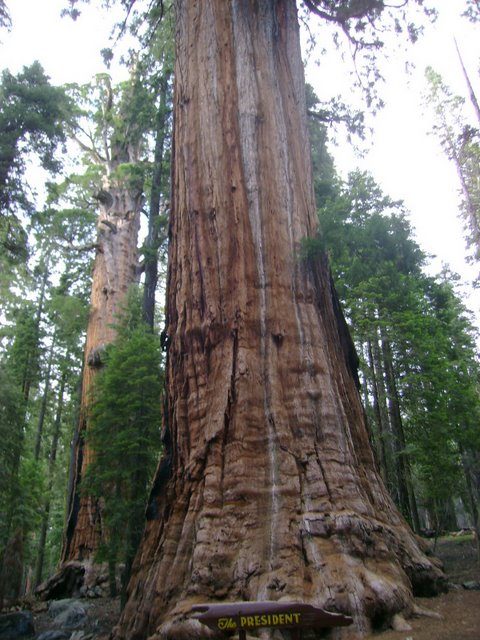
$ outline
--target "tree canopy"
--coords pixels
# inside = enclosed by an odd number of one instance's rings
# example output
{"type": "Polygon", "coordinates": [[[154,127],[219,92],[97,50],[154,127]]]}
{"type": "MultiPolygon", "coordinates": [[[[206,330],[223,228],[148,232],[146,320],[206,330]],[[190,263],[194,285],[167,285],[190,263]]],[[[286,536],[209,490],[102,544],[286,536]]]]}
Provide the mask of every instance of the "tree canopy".
{"type": "Polygon", "coordinates": [[[71,104],[63,88],[52,86],[39,62],[35,62],[14,77],[7,69],[2,72],[0,84],[0,243],[11,257],[24,255],[26,244],[26,235],[21,216],[32,212],[31,195],[28,191],[23,178],[27,161],[32,155],[37,157],[39,162],[44,169],[51,172],[59,170],[60,162],[55,157],[55,149],[67,139],[66,126],[72,116],[71,104]]]}

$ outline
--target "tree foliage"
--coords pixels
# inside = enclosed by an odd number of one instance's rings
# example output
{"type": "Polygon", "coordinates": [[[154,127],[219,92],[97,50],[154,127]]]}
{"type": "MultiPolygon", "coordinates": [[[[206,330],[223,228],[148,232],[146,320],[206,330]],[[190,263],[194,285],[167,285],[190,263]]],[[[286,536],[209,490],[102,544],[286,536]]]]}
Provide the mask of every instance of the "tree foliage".
{"type": "Polygon", "coordinates": [[[0,555],[2,555],[10,533],[7,529],[9,521],[8,513],[11,508],[12,493],[14,496],[16,491],[18,468],[18,461],[22,449],[24,418],[24,403],[21,391],[12,381],[5,363],[2,363],[0,369],[0,503],[0,555]]]}
{"type": "Polygon", "coordinates": [[[330,254],[336,285],[352,326],[356,343],[361,359],[364,399],[370,418],[374,442],[385,479],[405,515],[415,525],[417,502],[430,513],[429,523],[442,528],[442,513],[453,494],[463,496],[467,510],[472,510],[465,498],[466,482],[462,453],[468,451],[472,461],[480,449],[478,418],[480,409],[479,384],[480,371],[472,324],[455,291],[453,277],[445,272],[440,279],[424,275],[425,256],[415,242],[403,205],[385,196],[370,176],[356,172],[325,202],[319,212],[323,237],[305,250],[327,250],[330,254]],[[402,481],[405,485],[402,498],[402,481]]]}
{"type": "Polygon", "coordinates": [[[38,61],[34,63],[15,76],[6,70],[2,73],[0,87],[0,244],[12,257],[25,255],[26,235],[21,214],[31,212],[32,206],[23,178],[27,160],[32,153],[37,157],[42,167],[48,171],[55,171],[59,169],[59,163],[55,158],[54,152],[58,145],[66,140],[65,124],[71,116],[71,106],[63,88],[53,87],[38,61]]]}
{"type": "Polygon", "coordinates": [[[0,0],[0,28],[10,28],[11,26],[11,19],[9,13],[8,8],[4,0],[0,0]]]}
{"type": "Polygon", "coordinates": [[[96,379],[90,410],[91,426],[87,438],[95,454],[94,462],[89,466],[83,485],[83,490],[104,500],[103,518],[106,529],[106,541],[100,550],[100,558],[106,558],[111,566],[123,561],[127,568],[124,584],[128,581],[130,567],[143,527],[143,517],[148,489],[159,453],[160,443],[161,395],[163,378],[159,340],[142,321],[139,291],[133,287],[130,292],[128,301],[116,324],[117,338],[107,349],[105,366],[96,379]]]}
{"type": "Polygon", "coordinates": [[[391,21],[396,34],[406,31],[410,40],[415,41],[419,34],[419,28],[417,24],[409,19],[408,6],[416,5],[423,8],[426,14],[431,16],[435,13],[433,9],[428,7],[424,0],[408,0],[399,5],[391,5],[381,0],[303,0],[306,7],[316,15],[329,22],[339,25],[351,43],[358,48],[367,48],[378,49],[384,47],[384,29],[378,24],[381,19],[391,21]]]}
{"type": "Polygon", "coordinates": [[[469,19],[473,23],[480,21],[480,4],[479,0],[466,0],[466,8],[463,15],[469,19]]]}
{"type": "Polygon", "coordinates": [[[467,245],[472,249],[472,255],[475,260],[480,261],[480,121],[473,126],[465,116],[465,99],[459,95],[454,95],[438,73],[433,68],[427,67],[426,74],[428,86],[427,104],[433,110],[434,116],[432,131],[439,141],[447,157],[453,162],[456,169],[460,185],[462,203],[461,210],[465,224],[467,239],[467,245]]]}

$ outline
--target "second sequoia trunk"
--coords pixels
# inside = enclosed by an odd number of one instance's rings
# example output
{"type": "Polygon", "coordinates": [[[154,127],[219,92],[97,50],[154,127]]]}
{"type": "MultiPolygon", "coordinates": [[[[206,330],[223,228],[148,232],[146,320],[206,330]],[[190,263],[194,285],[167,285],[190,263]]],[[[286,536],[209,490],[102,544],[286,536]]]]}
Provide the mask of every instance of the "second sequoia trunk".
{"type": "Polygon", "coordinates": [[[444,586],[444,576],[421,551],[412,533],[392,502],[374,465],[356,384],[355,355],[331,282],[326,259],[306,264],[298,257],[302,240],[317,233],[306,125],[303,73],[294,0],[177,0],[177,49],[175,103],[173,191],[167,318],[168,382],[164,433],[166,452],[160,464],[147,513],[148,521],[129,587],[129,599],[116,633],[116,638],[171,638],[207,636],[187,615],[192,605],[202,601],[249,600],[297,600],[352,614],[359,634],[412,606],[412,593],[433,593],[444,586]]]}
{"type": "Polygon", "coordinates": [[[98,221],[97,251],[93,270],[90,308],[85,349],[79,427],[74,450],[72,475],[73,481],[68,498],[67,524],[62,555],[62,562],[74,560],[89,563],[93,562],[103,536],[100,507],[97,500],[87,495],[81,495],[80,485],[94,454],[85,439],[88,429],[89,409],[95,376],[102,365],[106,346],[112,342],[116,336],[114,325],[125,301],[128,289],[137,279],[138,252],[137,245],[142,199],[142,189],[116,185],[106,179],[98,221]]]}

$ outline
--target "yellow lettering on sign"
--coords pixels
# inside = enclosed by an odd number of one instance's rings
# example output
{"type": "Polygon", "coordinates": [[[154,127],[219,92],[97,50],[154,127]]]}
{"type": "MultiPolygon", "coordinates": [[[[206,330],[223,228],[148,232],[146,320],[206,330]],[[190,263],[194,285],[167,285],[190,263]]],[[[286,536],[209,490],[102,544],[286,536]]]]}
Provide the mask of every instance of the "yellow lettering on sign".
{"type": "MultiPolygon", "coordinates": [[[[253,628],[269,626],[280,626],[285,625],[300,624],[301,618],[301,613],[281,613],[279,614],[257,614],[250,616],[240,616],[239,620],[240,624],[240,628],[253,628]]],[[[218,628],[222,630],[234,629],[238,628],[233,618],[220,618],[218,622],[218,628]]]]}
{"type": "Polygon", "coordinates": [[[221,630],[227,630],[236,629],[237,626],[235,622],[232,618],[219,618],[218,623],[218,628],[221,630]]]}

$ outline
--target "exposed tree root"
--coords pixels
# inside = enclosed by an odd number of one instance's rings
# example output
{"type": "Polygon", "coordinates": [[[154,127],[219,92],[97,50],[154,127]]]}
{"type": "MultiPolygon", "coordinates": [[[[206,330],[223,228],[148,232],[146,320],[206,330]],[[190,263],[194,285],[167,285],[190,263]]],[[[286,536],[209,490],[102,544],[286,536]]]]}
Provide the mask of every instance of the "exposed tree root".
{"type": "Polygon", "coordinates": [[[426,617],[436,619],[443,619],[442,615],[438,613],[421,607],[416,604],[414,604],[413,611],[413,615],[417,617],[426,617]]]}
{"type": "Polygon", "coordinates": [[[38,586],[35,591],[35,595],[41,600],[58,599],[80,595],[80,589],[84,583],[85,567],[81,562],[72,561],[64,564],[59,571],[38,586]]]}
{"type": "Polygon", "coordinates": [[[393,630],[398,631],[411,631],[412,629],[411,625],[408,624],[404,617],[400,614],[395,614],[392,619],[391,626],[393,630]]]}

